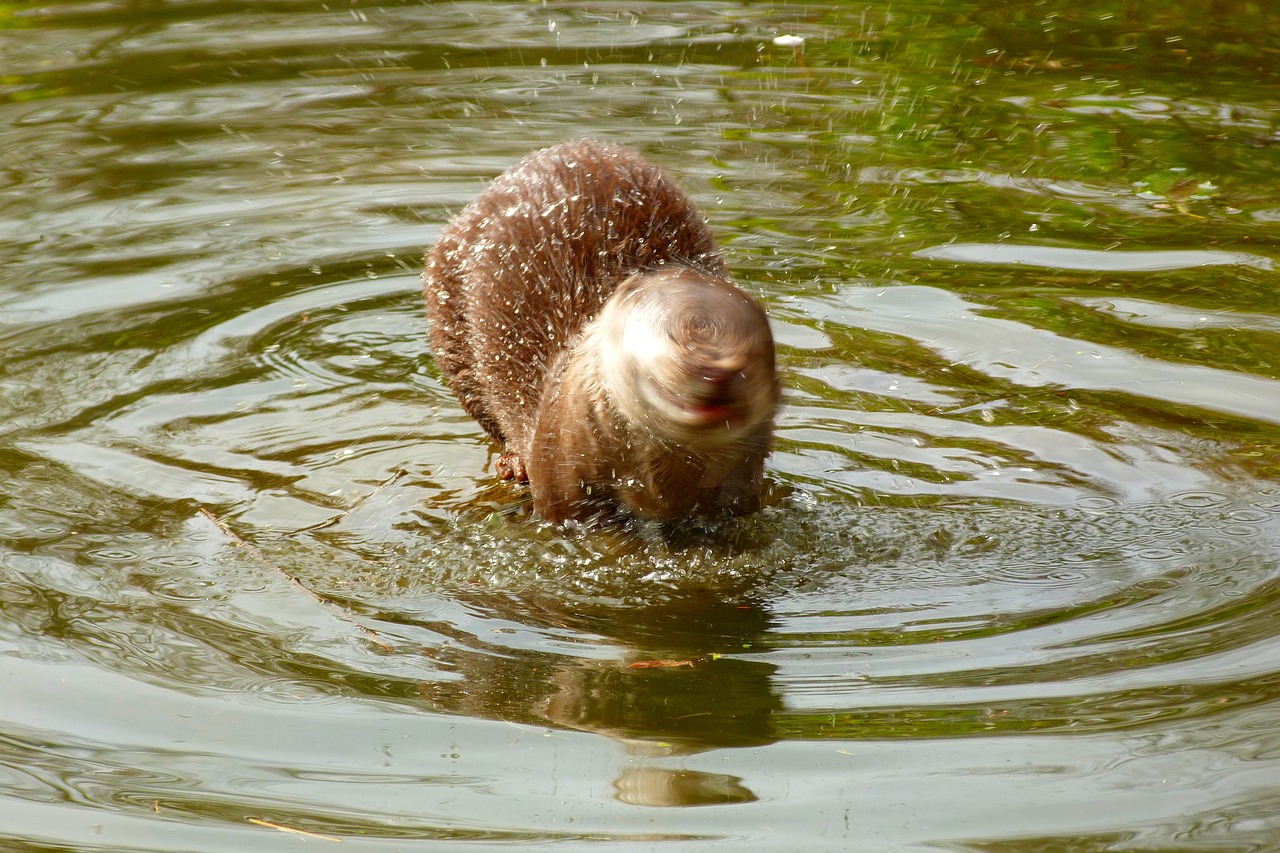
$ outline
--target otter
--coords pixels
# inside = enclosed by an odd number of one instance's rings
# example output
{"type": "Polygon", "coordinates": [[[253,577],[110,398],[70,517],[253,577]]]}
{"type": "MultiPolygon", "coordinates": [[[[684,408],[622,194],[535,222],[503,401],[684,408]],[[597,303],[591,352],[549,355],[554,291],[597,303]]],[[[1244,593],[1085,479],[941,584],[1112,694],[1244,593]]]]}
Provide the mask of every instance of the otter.
{"type": "Polygon", "coordinates": [[[502,174],[446,225],[427,255],[423,280],[431,346],[442,375],[465,409],[503,447],[496,466],[501,478],[529,483],[535,513],[551,522],[590,521],[620,513],[661,521],[722,512],[747,513],[758,509],[780,391],[770,324],[760,303],[734,284],[706,223],[688,196],[663,172],[627,148],[584,139],[536,151],[502,174]]]}

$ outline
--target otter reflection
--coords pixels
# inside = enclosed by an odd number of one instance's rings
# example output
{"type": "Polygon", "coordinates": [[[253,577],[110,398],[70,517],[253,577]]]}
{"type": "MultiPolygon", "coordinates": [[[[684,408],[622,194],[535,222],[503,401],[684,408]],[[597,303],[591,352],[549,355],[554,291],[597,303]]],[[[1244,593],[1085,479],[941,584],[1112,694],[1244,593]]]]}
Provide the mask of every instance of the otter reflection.
{"type": "MultiPolygon", "coordinates": [[[[635,760],[614,782],[619,800],[642,805],[704,805],[754,801],[755,796],[735,777],[670,766],[663,760],[716,748],[758,746],[774,741],[773,718],[782,705],[771,684],[773,665],[728,656],[757,646],[769,622],[768,614],[752,600],[715,590],[694,589],[675,592],[662,601],[633,608],[598,601],[578,602],[546,594],[512,596],[478,594],[460,602],[499,624],[529,626],[539,635],[535,644],[504,627],[487,636],[465,636],[433,653],[444,667],[463,676],[458,681],[425,683],[421,697],[449,713],[601,734],[624,743],[635,760]],[[556,655],[546,637],[560,633],[580,640],[584,635],[600,637],[598,645],[556,655]],[[584,656],[599,648],[599,659],[584,656]]],[[[432,629],[457,634],[454,626],[432,625],[432,629]]]]}

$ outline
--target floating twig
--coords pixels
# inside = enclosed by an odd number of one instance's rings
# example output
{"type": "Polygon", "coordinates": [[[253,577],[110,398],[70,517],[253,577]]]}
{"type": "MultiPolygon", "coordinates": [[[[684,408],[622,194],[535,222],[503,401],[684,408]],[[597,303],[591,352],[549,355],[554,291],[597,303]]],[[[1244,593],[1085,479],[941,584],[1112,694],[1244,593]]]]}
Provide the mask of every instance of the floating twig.
{"type": "Polygon", "coordinates": [[[274,823],[267,821],[249,817],[248,822],[261,826],[274,829],[282,832],[304,836],[321,840],[336,842],[342,842],[341,838],[311,832],[274,823]]]}
{"type": "Polygon", "coordinates": [[[200,506],[199,511],[219,528],[234,544],[243,549],[264,566],[274,571],[295,587],[310,597],[318,604],[334,612],[337,617],[347,622],[368,636],[371,642],[388,652],[395,651],[393,647],[381,641],[377,632],[360,623],[342,606],[320,595],[309,588],[299,580],[270,561],[261,551],[238,535],[223,521],[207,508],[200,506]]]}

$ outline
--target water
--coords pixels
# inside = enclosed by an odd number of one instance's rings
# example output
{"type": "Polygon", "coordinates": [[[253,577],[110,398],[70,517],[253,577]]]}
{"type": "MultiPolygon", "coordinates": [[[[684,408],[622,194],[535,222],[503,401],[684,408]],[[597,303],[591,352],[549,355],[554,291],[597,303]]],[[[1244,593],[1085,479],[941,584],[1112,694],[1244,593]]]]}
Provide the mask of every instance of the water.
{"type": "Polygon", "coordinates": [[[1015,7],[955,1],[783,6],[692,4],[56,3],[0,7],[0,342],[0,679],[0,846],[15,851],[342,850],[508,849],[514,841],[571,849],[1236,851],[1280,848],[1280,299],[1277,295],[1280,139],[1271,39],[1280,22],[1266,4],[1227,2],[1167,15],[1161,4],[1098,2],[1015,7]],[[680,177],[711,219],[740,281],[770,308],[787,389],[765,511],[734,523],[568,535],[529,519],[525,496],[493,478],[494,450],[440,382],[427,348],[417,274],[425,246],[486,181],[532,149],[586,134],[632,144],[680,177]]]}

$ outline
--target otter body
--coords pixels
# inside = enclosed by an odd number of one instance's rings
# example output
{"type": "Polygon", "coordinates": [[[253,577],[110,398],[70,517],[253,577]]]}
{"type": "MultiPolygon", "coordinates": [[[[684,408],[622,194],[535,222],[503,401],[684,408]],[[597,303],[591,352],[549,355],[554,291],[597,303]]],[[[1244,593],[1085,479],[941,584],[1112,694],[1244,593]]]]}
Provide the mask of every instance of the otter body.
{"type": "Polygon", "coordinates": [[[719,511],[750,512],[758,507],[779,393],[771,332],[762,306],[733,284],[706,225],[688,197],[658,169],[627,149],[583,140],[534,152],[501,176],[445,227],[427,256],[424,287],[432,347],[443,375],[466,409],[504,449],[497,466],[502,477],[529,482],[535,512],[551,521],[586,520],[622,508],[642,517],[664,520],[719,511]]]}

